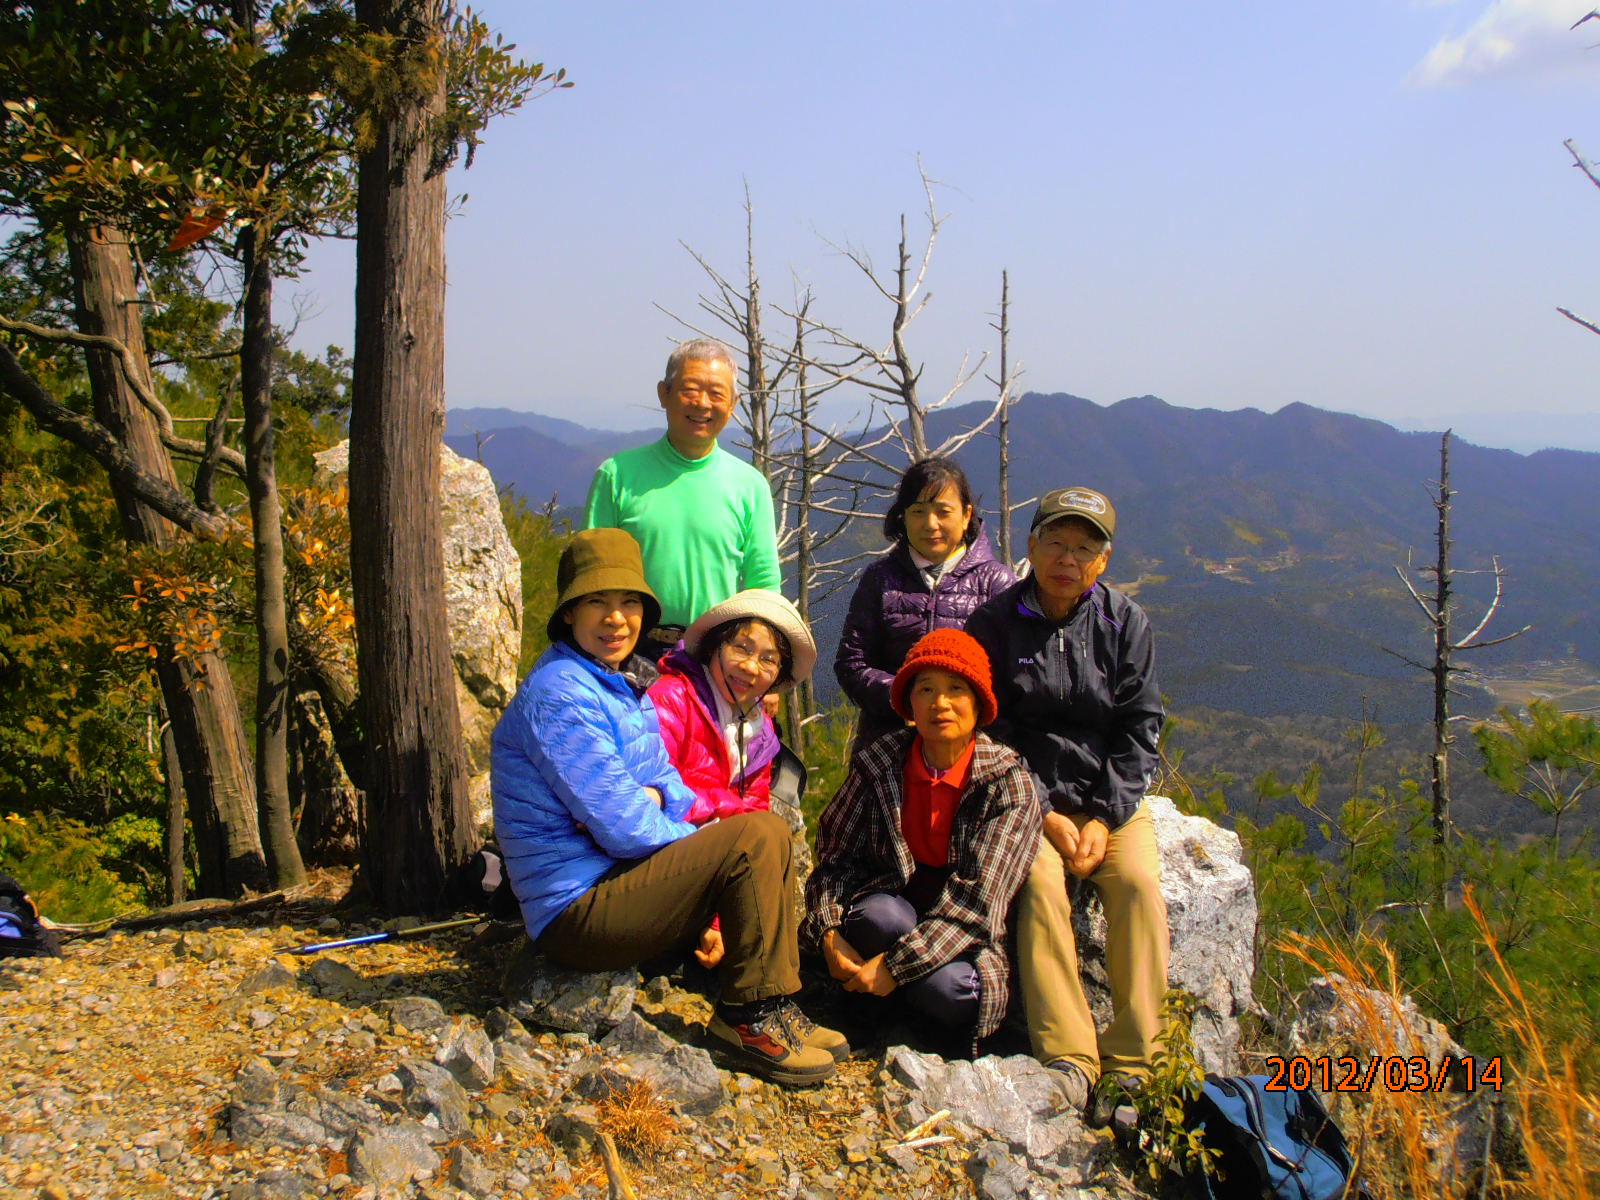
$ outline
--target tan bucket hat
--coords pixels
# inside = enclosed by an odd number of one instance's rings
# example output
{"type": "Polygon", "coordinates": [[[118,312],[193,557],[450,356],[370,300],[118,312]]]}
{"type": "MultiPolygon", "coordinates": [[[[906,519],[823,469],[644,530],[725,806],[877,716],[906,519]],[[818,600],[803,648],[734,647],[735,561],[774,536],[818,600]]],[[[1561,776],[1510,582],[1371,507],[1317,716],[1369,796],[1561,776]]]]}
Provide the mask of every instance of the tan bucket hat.
{"type": "Polygon", "coordinates": [[[727,622],[757,618],[767,622],[784,634],[791,652],[791,678],[777,689],[786,690],[808,678],[816,663],[817,651],[811,632],[793,604],[779,593],[765,589],[746,589],[705,611],[684,632],[685,649],[692,655],[697,654],[702,640],[710,631],[727,622]]]}
{"type": "Polygon", "coordinates": [[[579,531],[564,550],[559,561],[557,575],[558,599],[547,624],[547,635],[552,643],[561,640],[567,628],[562,616],[568,606],[585,595],[610,590],[624,590],[640,593],[644,599],[643,629],[648,630],[660,624],[661,605],[644,578],[640,546],[631,534],[617,528],[599,528],[579,531]]]}

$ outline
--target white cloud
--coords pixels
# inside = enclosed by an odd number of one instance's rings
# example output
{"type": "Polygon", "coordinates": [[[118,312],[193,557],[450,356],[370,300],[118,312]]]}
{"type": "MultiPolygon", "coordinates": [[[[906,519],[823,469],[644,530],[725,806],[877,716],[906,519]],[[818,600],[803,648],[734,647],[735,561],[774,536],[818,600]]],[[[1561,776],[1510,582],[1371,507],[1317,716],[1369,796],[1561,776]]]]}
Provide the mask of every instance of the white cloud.
{"type": "Polygon", "coordinates": [[[1592,23],[1575,30],[1569,29],[1588,9],[1583,6],[1593,0],[1494,0],[1470,28],[1458,36],[1444,36],[1434,45],[1407,80],[1415,86],[1453,85],[1497,78],[1548,79],[1583,75],[1600,81],[1600,50],[1593,50],[1600,27],[1592,23]]]}

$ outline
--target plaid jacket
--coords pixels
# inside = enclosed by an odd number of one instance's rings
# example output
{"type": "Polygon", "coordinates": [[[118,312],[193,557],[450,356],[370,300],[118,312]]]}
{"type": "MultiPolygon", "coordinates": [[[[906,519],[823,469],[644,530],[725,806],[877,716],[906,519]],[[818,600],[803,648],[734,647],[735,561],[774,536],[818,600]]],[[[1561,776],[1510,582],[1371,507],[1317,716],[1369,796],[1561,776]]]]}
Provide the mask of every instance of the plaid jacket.
{"type": "MultiPolygon", "coordinates": [[[[884,962],[898,983],[907,985],[963,955],[971,955],[980,980],[980,1011],[975,1038],[987,1037],[998,1026],[1007,1008],[1009,965],[1004,951],[1008,910],[1038,851],[1042,816],[1033,780],[1023,760],[1013,751],[979,732],[966,787],[953,821],[949,847],[950,874],[937,900],[917,926],[888,952],[884,962]]],[[[871,893],[897,894],[909,883],[916,865],[902,832],[901,805],[905,760],[916,733],[909,729],[879,737],[855,755],[846,781],[821,815],[816,844],[816,866],[806,884],[802,944],[817,952],[823,933],[840,925],[852,900],[871,893]]]]}

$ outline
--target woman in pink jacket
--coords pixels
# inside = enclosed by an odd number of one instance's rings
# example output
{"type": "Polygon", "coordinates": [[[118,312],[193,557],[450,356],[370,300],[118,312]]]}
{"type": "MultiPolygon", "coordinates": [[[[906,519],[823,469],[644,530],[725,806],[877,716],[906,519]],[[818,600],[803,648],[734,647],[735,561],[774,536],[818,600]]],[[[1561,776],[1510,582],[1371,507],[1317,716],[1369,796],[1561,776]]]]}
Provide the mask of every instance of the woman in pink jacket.
{"type": "Polygon", "coordinates": [[[738,813],[769,808],[773,765],[782,747],[775,726],[763,710],[762,697],[775,690],[786,690],[808,677],[817,657],[810,632],[792,604],[777,592],[751,588],[704,612],[686,631],[683,641],[660,660],[661,676],[649,689],[668,754],[696,799],[685,819],[699,826],[738,813]]]}

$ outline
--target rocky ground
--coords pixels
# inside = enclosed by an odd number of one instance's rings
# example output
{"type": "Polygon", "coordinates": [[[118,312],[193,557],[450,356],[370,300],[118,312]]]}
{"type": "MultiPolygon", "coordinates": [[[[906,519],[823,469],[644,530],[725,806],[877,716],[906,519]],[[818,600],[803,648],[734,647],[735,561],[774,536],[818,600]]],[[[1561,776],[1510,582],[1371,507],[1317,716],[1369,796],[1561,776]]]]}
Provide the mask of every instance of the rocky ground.
{"type": "Polygon", "coordinates": [[[143,1195],[258,1200],[312,1196],[732,1198],[1001,1197],[1129,1194],[1108,1139],[1061,1112],[1047,1076],[1024,1056],[955,1063],[885,1043],[884,1031],[855,1031],[861,1048],[826,1087],[791,1092],[717,1069],[694,1043],[705,1001],[666,977],[598,981],[598,992],[534,964],[508,1000],[501,984],[515,945],[490,925],[300,958],[281,954],[285,947],[371,932],[380,926],[334,912],[332,902],[304,899],[263,911],[72,940],[63,959],[0,960],[0,1200],[143,1195]],[[621,1150],[608,1171],[605,1134],[621,1150]]]}

